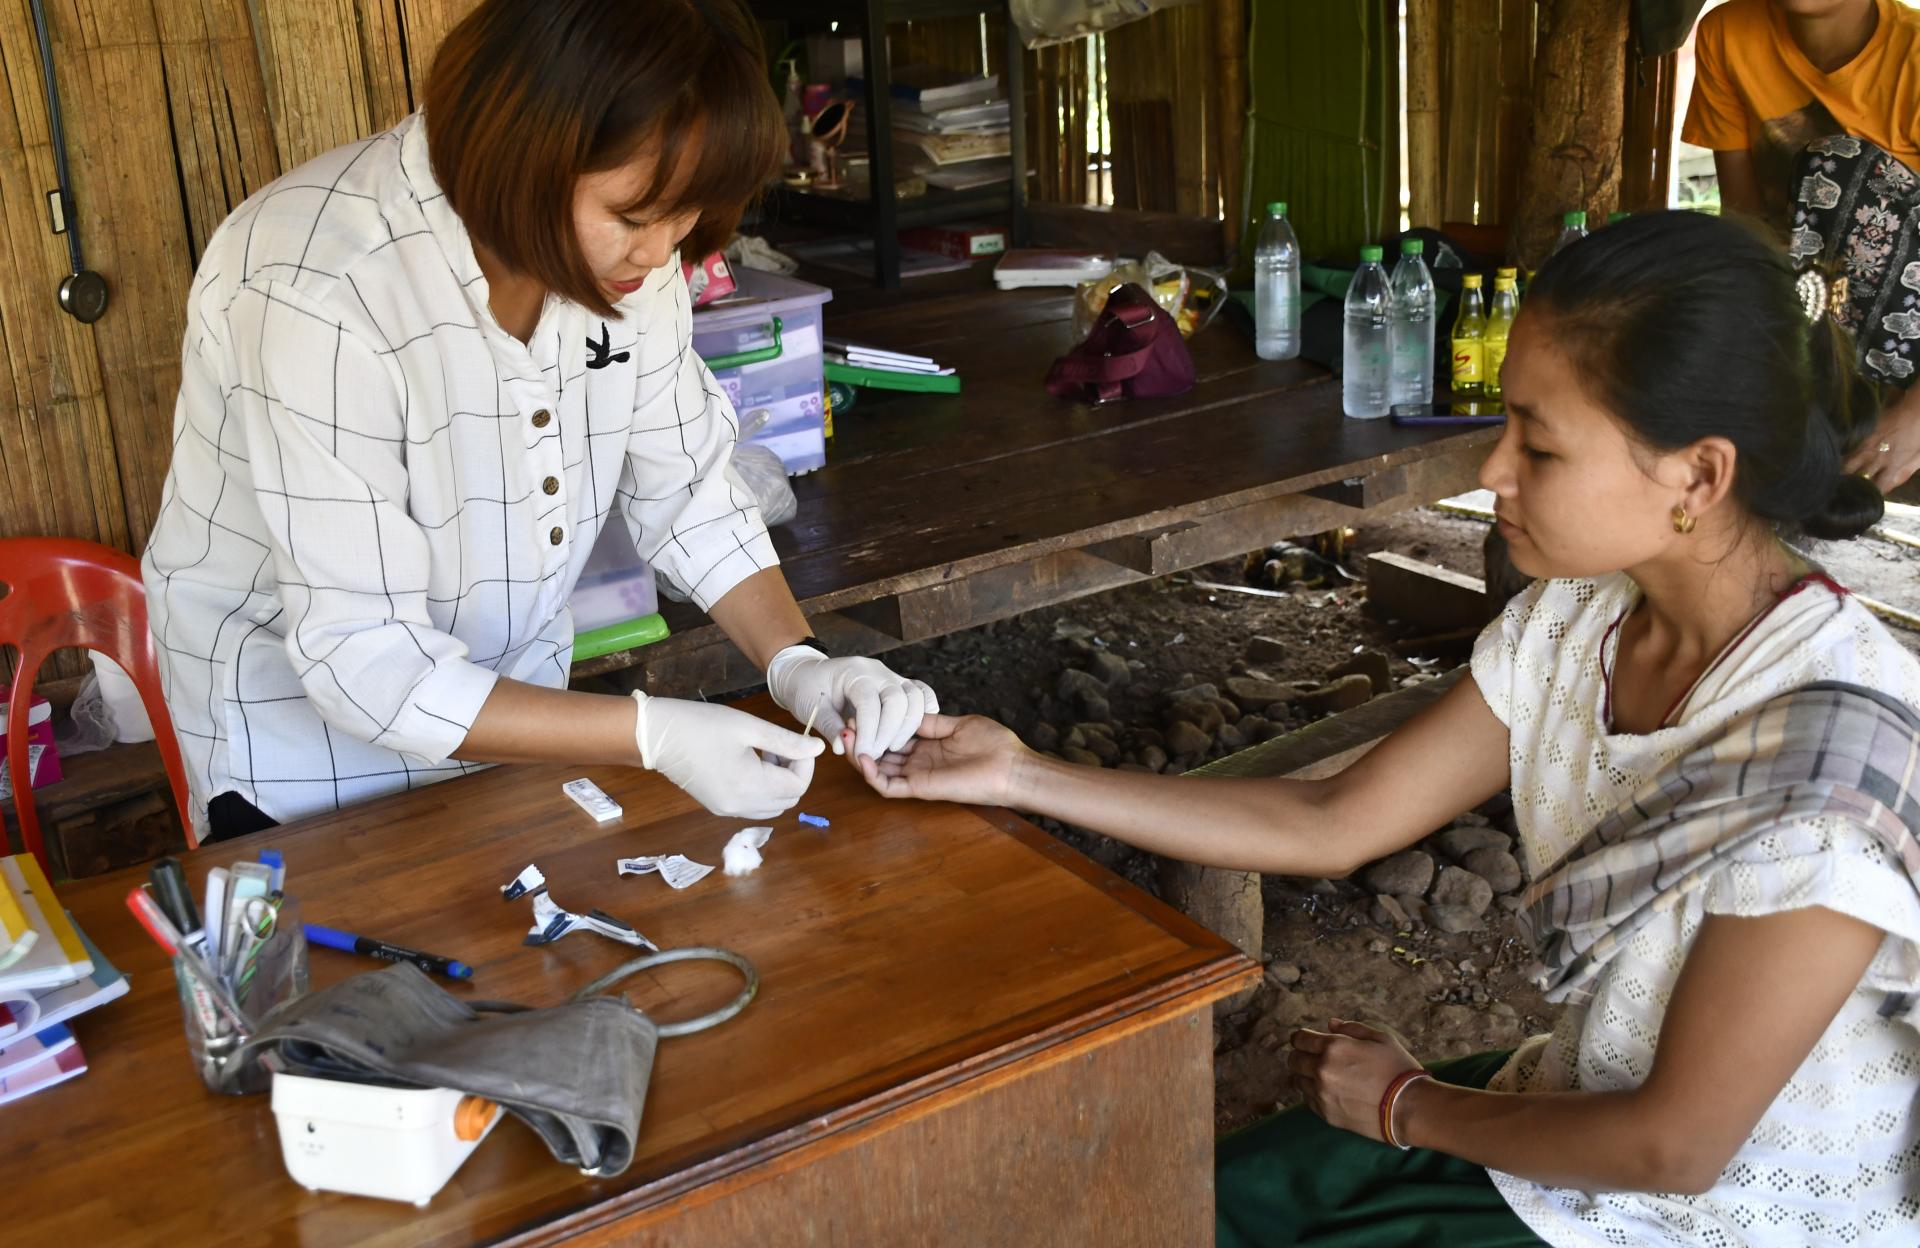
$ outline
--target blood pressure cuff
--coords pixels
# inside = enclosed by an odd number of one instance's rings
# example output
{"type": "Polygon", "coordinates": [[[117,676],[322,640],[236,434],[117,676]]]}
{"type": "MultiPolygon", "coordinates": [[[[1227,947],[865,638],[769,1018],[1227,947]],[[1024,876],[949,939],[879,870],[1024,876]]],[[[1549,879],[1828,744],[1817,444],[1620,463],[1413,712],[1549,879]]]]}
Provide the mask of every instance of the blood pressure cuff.
{"type": "Polygon", "coordinates": [[[235,1079],[256,1062],[287,1073],[393,1086],[448,1088],[494,1101],[538,1132],[556,1159],[599,1177],[617,1176],[630,1165],[659,1039],[709,1028],[741,1012],[757,990],[757,976],[748,962],[729,951],[696,947],[635,959],[558,1006],[535,1008],[500,1002],[469,1002],[455,998],[412,964],[396,964],[294,999],[272,1012],[228,1066],[235,1079]],[[642,969],[680,960],[721,960],[738,968],[746,978],[745,989],[725,1008],[687,1022],[657,1024],[624,999],[599,995],[606,987],[642,969]]]}

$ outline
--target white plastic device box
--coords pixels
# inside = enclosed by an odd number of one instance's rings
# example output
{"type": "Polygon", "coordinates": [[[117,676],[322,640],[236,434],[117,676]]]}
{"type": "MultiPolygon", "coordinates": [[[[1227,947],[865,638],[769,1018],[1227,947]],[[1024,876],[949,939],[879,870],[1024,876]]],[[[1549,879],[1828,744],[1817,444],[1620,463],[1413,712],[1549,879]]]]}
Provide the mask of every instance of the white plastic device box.
{"type": "Polygon", "coordinates": [[[696,311],[691,319],[694,351],[709,361],[769,347],[774,337],[773,320],[781,321],[780,352],[771,359],[712,370],[745,427],[751,427],[764,410],[766,420],[747,440],[778,453],[791,476],[821,468],[825,461],[823,308],[833,291],[789,277],[736,267],[737,292],[696,311]]]}
{"type": "Polygon", "coordinates": [[[500,1108],[453,1090],[397,1088],[274,1073],[271,1099],[288,1174],[303,1187],[426,1205],[502,1118],[500,1108]],[[475,1102],[463,1114],[462,1101],[475,1102]]]}

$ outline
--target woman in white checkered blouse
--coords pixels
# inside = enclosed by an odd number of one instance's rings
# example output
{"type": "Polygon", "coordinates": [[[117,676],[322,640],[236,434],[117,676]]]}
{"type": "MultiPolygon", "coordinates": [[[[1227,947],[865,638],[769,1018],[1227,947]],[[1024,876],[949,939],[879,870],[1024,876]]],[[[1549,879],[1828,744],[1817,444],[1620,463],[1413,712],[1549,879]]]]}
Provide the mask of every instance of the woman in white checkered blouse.
{"type": "Polygon", "coordinates": [[[651,766],[717,813],[765,819],[792,807],[806,789],[821,743],[724,706],[567,691],[573,629],[566,602],[603,525],[618,517],[662,582],[698,603],[767,674],[775,701],[867,755],[904,743],[936,702],[930,690],[867,659],[830,659],[811,642],[752,497],[730,468],[738,418],[690,344],[692,308],[678,257],[706,254],[727,239],[745,204],[780,167],[786,132],[766,79],[758,30],[738,0],[487,0],[447,37],[435,61],[422,114],[295,169],[246,200],[210,239],[191,290],[171,471],[143,567],[171,716],[187,756],[197,818],[232,833],[462,774],[479,763],[541,759],[651,766]]]}
{"type": "Polygon", "coordinates": [[[1517,843],[1491,828],[1460,827],[1436,849],[1463,856],[1426,895],[1385,899],[1449,932],[1504,918],[1480,869],[1531,876],[1515,920],[1537,955],[1533,979],[1561,1009],[1552,1034],[1424,1070],[1394,1035],[1351,1020],[1293,1032],[1286,1064],[1304,1104],[1219,1142],[1215,1188],[1218,1244],[1386,1248],[1629,1245],[1915,1246],[1920,1225],[1920,661],[1855,599],[1777,538],[1780,526],[1825,538],[1853,537],[1881,518],[1878,490],[1844,470],[1847,452],[1873,427],[1876,403],[1831,317],[1833,287],[1795,275],[1781,249],[1753,228],[1701,213],[1648,213],[1611,226],[1553,256],[1528,289],[1501,375],[1509,423],[1482,471],[1518,567],[1538,577],[1478,639],[1469,676],[1343,773],[1325,780],[1195,779],[1090,771],[1035,755],[990,720],[930,716],[910,749],[859,763],[886,795],[1004,804],[1106,832],[1152,851],[1222,868],[1339,877],[1402,850],[1507,789],[1517,843]]]}

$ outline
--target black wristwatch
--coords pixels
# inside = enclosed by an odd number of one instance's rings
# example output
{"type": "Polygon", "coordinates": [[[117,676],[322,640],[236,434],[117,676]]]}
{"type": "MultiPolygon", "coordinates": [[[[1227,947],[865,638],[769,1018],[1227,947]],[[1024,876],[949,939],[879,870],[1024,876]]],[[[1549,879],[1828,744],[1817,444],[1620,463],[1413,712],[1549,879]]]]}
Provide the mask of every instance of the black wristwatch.
{"type": "Polygon", "coordinates": [[[831,652],[816,636],[809,635],[792,644],[794,645],[812,647],[825,656],[832,657],[831,652]]]}

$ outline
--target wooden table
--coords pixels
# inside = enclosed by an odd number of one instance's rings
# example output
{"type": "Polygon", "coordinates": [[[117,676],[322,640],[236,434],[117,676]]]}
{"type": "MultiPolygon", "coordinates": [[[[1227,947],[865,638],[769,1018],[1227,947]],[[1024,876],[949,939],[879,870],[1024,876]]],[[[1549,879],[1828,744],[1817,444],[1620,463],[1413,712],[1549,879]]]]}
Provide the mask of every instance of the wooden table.
{"type": "MultiPolygon", "coordinates": [[[[1261,362],[1238,328],[1217,323],[1191,341],[1199,382],[1183,397],[1092,406],[1053,399],[1042,387],[1048,365],[1072,344],[1070,298],[1065,292],[992,290],[989,262],[959,275],[920,279],[893,293],[845,289],[825,309],[827,332],[884,347],[923,352],[957,367],[966,387],[959,396],[861,396],[860,404],[838,421],[826,468],[795,480],[800,514],[772,534],[789,582],[818,635],[838,652],[869,654],[1260,547],[1279,538],[1359,521],[1367,514],[1413,507],[1469,488],[1497,430],[1410,428],[1342,416],[1338,383],[1310,362],[1261,362]]],[[[637,667],[648,689],[671,695],[741,689],[763,679],[697,610],[669,607],[672,638],[575,665],[576,677],[637,667]]]]}
{"type": "MultiPolygon", "coordinates": [[[[522,1123],[504,1122],[428,1208],[305,1192],[285,1176],[268,1099],[207,1094],[189,1065],[169,968],[121,904],[137,871],[63,885],[59,896],[108,956],[133,977],[130,996],[75,1021],[90,1072],[0,1111],[0,1161],[8,1241],[68,1248],[117,1243],[422,1245],[559,1242],[698,1245],[1198,1244],[1212,1242],[1212,1001],[1250,983],[1258,969],[1231,946],[1006,812],[880,801],[839,760],[826,759],[803,806],[834,821],[825,832],[780,819],[759,873],[736,880],[717,873],[679,894],[654,877],[616,878],[616,856],[677,851],[714,864],[737,823],[714,819],[657,776],[621,768],[505,767],[191,855],[190,877],[272,845],[282,849],[306,918],[473,961],[472,996],[553,1004],[633,951],[588,933],[525,949],[530,903],[502,903],[497,889],[534,860],[564,907],[607,909],[667,947],[710,943],[739,950],[760,968],[763,990],[743,1015],[707,1033],[662,1042],[632,1168],[614,1180],[590,1180],[557,1163],[522,1123]],[[562,782],[585,771],[626,809],[623,819],[597,826],[560,793],[562,782]]],[[[630,981],[630,995],[661,1020],[690,1016],[729,999],[739,982],[727,967],[682,966],[630,981]]],[[[316,949],[315,986],[375,964],[316,949]]]]}

